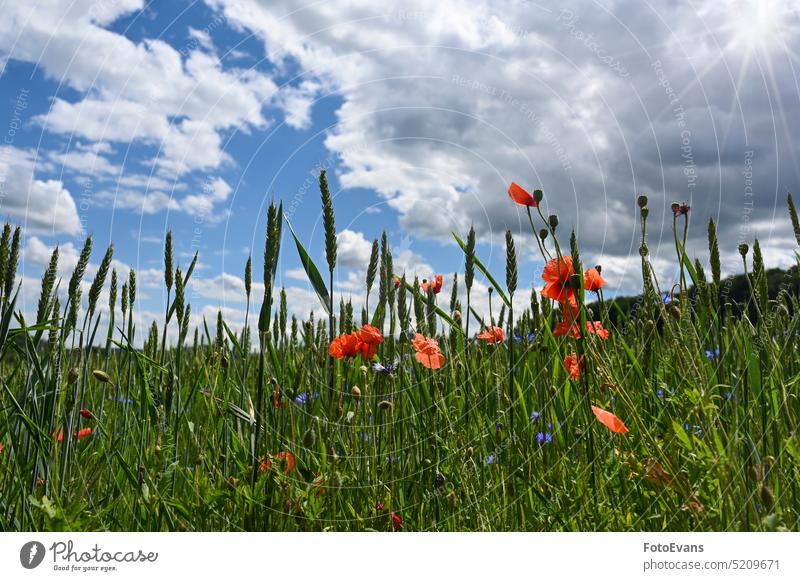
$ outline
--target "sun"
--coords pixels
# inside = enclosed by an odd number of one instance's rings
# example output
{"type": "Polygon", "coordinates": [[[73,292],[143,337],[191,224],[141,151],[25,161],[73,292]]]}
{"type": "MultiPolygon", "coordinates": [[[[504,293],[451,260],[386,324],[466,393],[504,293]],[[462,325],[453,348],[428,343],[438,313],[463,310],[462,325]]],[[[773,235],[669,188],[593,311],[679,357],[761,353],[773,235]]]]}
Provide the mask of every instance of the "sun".
{"type": "Polygon", "coordinates": [[[726,9],[728,22],[725,28],[729,29],[730,35],[729,48],[747,52],[761,51],[766,52],[785,46],[790,36],[796,34],[798,29],[798,15],[797,4],[790,0],[730,0],[726,9]]]}

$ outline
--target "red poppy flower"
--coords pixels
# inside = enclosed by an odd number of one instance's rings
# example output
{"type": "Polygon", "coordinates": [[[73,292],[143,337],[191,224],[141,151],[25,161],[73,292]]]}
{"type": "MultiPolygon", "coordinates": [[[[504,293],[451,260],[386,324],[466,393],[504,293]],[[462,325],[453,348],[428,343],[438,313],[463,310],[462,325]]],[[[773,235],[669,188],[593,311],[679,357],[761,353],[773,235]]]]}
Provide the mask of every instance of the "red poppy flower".
{"type": "Polygon", "coordinates": [[[376,354],[378,345],[384,341],[383,335],[379,329],[369,324],[364,324],[360,330],[355,333],[360,343],[358,349],[364,359],[372,359],[376,354]]]}
{"type": "Polygon", "coordinates": [[[85,409],[81,409],[79,412],[81,416],[87,419],[92,419],[93,415],[89,410],[85,409]]]}
{"type": "Polygon", "coordinates": [[[541,292],[542,296],[546,297],[561,303],[565,303],[569,302],[570,306],[576,306],[576,301],[574,292],[570,284],[570,278],[574,273],[571,256],[565,256],[560,259],[556,258],[549,260],[545,266],[542,274],[542,278],[546,283],[544,288],[541,292]]]}
{"type": "Polygon", "coordinates": [[[606,281],[602,277],[596,268],[590,268],[584,272],[584,289],[593,292],[597,292],[605,285],[606,281]]]}
{"type": "Polygon", "coordinates": [[[444,365],[445,361],[445,357],[441,354],[438,342],[434,339],[425,337],[418,332],[412,342],[412,345],[416,351],[415,358],[420,364],[429,369],[438,369],[444,365]]]}
{"type": "Polygon", "coordinates": [[[529,207],[538,207],[538,204],[532,195],[523,188],[514,182],[509,185],[508,193],[512,200],[517,204],[529,207]]]}
{"type": "MultiPolygon", "coordinates": [[[[568,335],[576,340],[581,338],[579,321],[570,320],[568,321],[563,321],[557,324],[552,333],[554,337],[570,334],[568,335]]],[[[587,333],[596,335],[603,340],[608,340],[609,336],[609,331],[603,328],[602,323],[598,321],[590,322],[592,321],[586,323],[587,333]]]]}
{"type": "Polygon", "coordinates": [[[294,457],[290,452],[286,451],[282,451],[277,454],[277,458],[282,461],[285,461],[285,465],[284,472],[287,473],[293,469],[295,465],[295,461],[294,457]]]}
{"type": "Polygon", "coordinates": [[[443,275],[439,274],[440,275],[436,275],[434,281],[430,282],[426,281],[423,281],[420,286],[426,294],[431,286],[432,286],[434,294],[438,294],[441,292],[443,283],[443,275]]]}
{"type": "MultiPolygon", "coordinates": [[[[285,462],[284,472],[287,473],[295,466],[295,460],[293,455],[287,451],[283,451],[278,453],[276,457],[277,459],[285,462]]],[[[262,456],[259,460],[259,467],[261,472],[264,473],[271,468],[272,464],[270,455],[265,458],[262,456]]]]}
{"type": "Polygon", "coordinates": [[[574,352],[565,357],[564,362],[564,366],[567,370],[571,379],[577,382],[580,378],[582,370],[585,366],[585,362],[583,357],[580,357],[580,363],[577,356],[574,352]]]}
{"type": "Polygon", "coordinates": [[[626,434],[629,430],[627,427],[617,416],[610,412],[592,405],[591,408],[597,419],[611,431],[614,433],[626,434]]]}
{"type": "Polygon", "coordinates": [[[391,515],[391,521],[392,527],[394,531],[400,531],[402,528],[402,519],[400,515],[396,513],[392,512],[391,515]]]}
{"type": "Polygon", "coordinates": [[[330,356],[338,359],[342,359],[346,357],[353,357],[361,350],[359,345],[360,341],[355,334],[344,334],[335,338],[331,343],[328,351],[330,356]]]}
{"type": "Polygon", "coordinates": [[[4,451],[5,447],[3,443],[1,441],[0,443],[0,454],[1,456],[4,451]]]}
{"type": "Polygon", "coordinates": [[[87,437],[91,435],[93,431],[91,427],[87,427],[87,428],[80,429],[76,434],[75,436],[78,440],[82,440],[87,437]]]}
{"type": "Polygon", "coordinates": [[[396,289],[399,289],[401,284],[401,280],[399,277],[395,276],[394,277],[394,284],[396,289]]]}
{"type": "Polygon", "coordinates": [[[484,340],[491,344],[494,343],[502,342],[505,337],[503,329],[499,327],[494,326],[477,335],[476,338],[479,339],[484,340]]]}

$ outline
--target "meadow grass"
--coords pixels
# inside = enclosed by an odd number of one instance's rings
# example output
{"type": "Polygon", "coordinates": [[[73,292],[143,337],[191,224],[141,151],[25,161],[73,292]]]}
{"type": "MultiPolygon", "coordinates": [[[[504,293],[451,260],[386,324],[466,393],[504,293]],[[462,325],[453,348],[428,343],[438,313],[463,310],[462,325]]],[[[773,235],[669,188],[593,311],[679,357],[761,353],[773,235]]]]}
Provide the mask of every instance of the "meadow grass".
{"type": "MultiPolygon", "coordinates": [[[[114,251],[108,248],[84,302],[81,291],[93,246],[88,238],[63,296],[57,275],[58,249],[44,274],[35,320],[26,320],[17,303],[16,273],[21,233],[6,226],[0,247],[0,450],[0,530],[383,531],[723,531],[797,530],[800,513],[798,483],[800,456],[798,384],[800,373],[798,297],[783,288],[770,295],[759,244],[739,247],[749,284],[748,305],[732,304],[721,275],[716,227],[709,222],[710,277],[686,250],[689,206],[674,204],[672,225],[680,278],[674,288],[661,288],[648,259],[646,198],[639,199],[643,293],[631,312],[610,314],[615,303],[603,299],[601,272],[583,267],[576,237],[562,249],[557,217],[540,214],[541,191],[529,194],[512,183],[510,197],[524,208],[549,279],[532,290],[518,290],[517,257],[521,248],[507,232],[505,285],[477,257],[474,229],[459,243],[465,253],[464,276],[413,282],[394,270],[386,235],[374,244],[366,270],[365,295],[378,286],[360,314],[332,293],[337,255],[333,204],[323,171],[320,181],[326,241],[326,278],[293,232],[284,237],[282,207],[269,205],[262,277],[267,292],[261,305],[251,304],[252,262],[248,260],[244,276],[249,326],[234,331],[221,316],[192,329],[187,290],[197,258],[184,271],[174,264],[171,233],[166,236],[164,257],[167,304],[163,320],[146,329],[135,328],[136,280],[133,270],[124,282],[111,271],[107,309],[97,305],[108,280],[114,251]],[[327,316],[324,320],[290,318],[285,292],[273,288],[279,253],[286,240],[294,247],[327,316]],[[476,275],[492,286],[482,318],[469,297],[476,275]],[[457,284],[466,285],[466,305],[460,305],[457,284]],[[109,333],[97,336],[104,317],[109,333]],[[168,327],[179,337],[169,342],[168,327]]],[[[789,215],[800,245],[796,210],[789,196],[789,215]]]]}

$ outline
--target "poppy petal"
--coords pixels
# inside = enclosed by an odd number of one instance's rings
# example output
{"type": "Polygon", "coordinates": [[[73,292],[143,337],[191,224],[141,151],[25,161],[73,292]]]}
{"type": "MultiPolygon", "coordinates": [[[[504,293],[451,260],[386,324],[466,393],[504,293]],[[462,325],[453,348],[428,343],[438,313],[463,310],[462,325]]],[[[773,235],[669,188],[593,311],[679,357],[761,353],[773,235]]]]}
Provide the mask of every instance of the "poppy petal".
{"type": "Polygon", "coordinates": [[[610,412],[602,409],[595,406],[591,406],[593,412],[597,419],[611,431],[614,433],[626,434],[629,430],[627,427],[617,416],[610,412]]]}

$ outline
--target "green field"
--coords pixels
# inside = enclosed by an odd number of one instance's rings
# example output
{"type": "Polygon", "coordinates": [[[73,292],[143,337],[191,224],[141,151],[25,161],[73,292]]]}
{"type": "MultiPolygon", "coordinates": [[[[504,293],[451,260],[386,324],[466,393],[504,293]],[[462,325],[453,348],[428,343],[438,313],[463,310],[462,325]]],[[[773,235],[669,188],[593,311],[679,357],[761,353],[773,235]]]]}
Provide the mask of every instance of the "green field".
{"type": "MultiPolygon", "coordinates": [[[[744,302],[732,298],[722,276],[714,222],[709,223],[709,264],[701,264],[686,247],[690,208],[675,204],[671,218],[679,283],[665,289],[652,273],[647,245],[647,199],[640,197],[642,295],[624,311],[603,297],[601,272],[582,263],[577,241],[537,207],[542,194],[510,190],[534,233],[524,248],[507,232],[505,272],[490,273],[475,252],[475,233],[458,233],[465,263],[452,266],[463,274],[430,281],[408,279],[394,268],[385,236],[374,245],[363,292],[370,298],[361,313],[331,293],[336,265],[336,231],[333,205],[323,172],[320,185],[326,238],[325,263],[316,264],[288,226],[280,206],[270,205],[263,262],[244,273],[251,333],[229,327],[222,317],[192,326],[187,290],[195,263],[177,266],[168,236],[164,256],[168,310],[149,328],[135,328],[136,285],[134,272],[124,281],[111,270],[111,249],[105,254],[93,280],[83,280],[92,251],[90,238],[69,281],[56,279],[57,251],[42,278],[42,293],[35,312],[25,313],[18,301],[20,231],[7,225],[0,248],[2,304],[0,327],[0,530],[339,531],[645,531],[797,530],[799,518],[800,320],[795,267],[771,293],[758,241],[739,247],[748,288],[744,302]],[[286,297],[273,283],[280,253],[297,253],[328,317],[300,320],[287,313],[286,297]],[[518,288],[517,262],[525,254],[549,264],[533,288],[518,288]],[[491,285],[490,304],[460,304],[458,288],[470,290],[474,279],[491,285]],[[265,283],[267,301],[250,302],[252,280],[265,283]]],[[[800,244],[796,211],[790,197],[787,214],[800,244]]],[[[797,248],[784,250],[798,260],[797,248]]]]}

